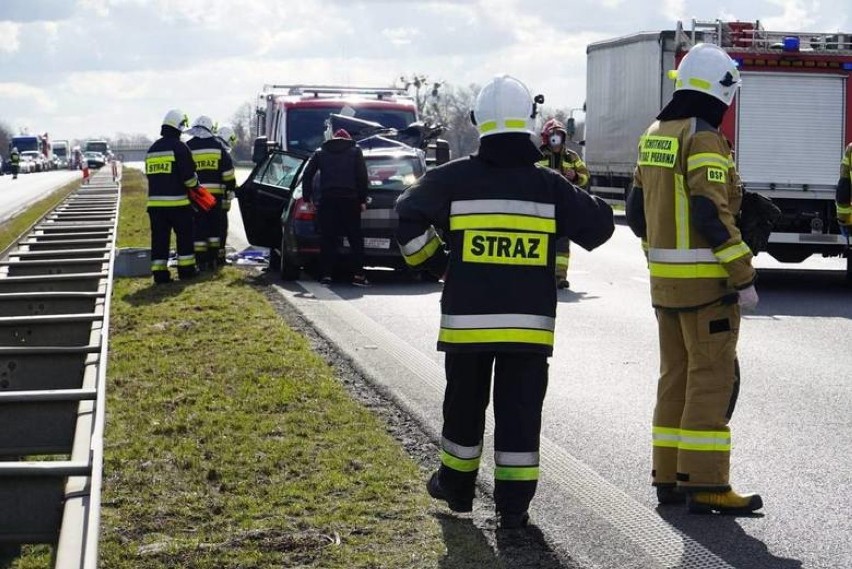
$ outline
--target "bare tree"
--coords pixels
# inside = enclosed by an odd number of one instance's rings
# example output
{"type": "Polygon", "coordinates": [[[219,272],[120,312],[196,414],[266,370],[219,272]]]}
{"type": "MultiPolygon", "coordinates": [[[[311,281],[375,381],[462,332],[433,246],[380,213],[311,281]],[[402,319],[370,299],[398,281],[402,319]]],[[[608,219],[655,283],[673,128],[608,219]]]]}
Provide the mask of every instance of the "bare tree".
{"type": "Polygon", "coordinates": [[[233,155],[235,160],[243,161],[251,159],[253,141],[251,133],[256,132],[254,123],[257,119],[254,107],[251,102],[244,102],[238,109],[232,117],[232,127],[237,138],[237,142],[232,150],[233,155]]]}

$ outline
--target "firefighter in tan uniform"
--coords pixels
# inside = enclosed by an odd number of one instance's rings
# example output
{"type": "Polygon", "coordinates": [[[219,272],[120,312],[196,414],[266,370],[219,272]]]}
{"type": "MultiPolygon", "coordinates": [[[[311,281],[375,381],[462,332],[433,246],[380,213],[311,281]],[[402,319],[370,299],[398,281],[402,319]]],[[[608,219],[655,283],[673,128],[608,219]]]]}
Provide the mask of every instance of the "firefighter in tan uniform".
{"type": "Polygon", "coordinates": [[[846,147],[841,163],[840,177],[837,184],[836,193],[836,201],[837,217],[842,230],[848,235],[849,233],[849,226],[852,225],[852,174],[849,172],[852,171],[852,143],[846,147]]]}
{"type": "MultiPolygon", "coordinates": [[[[544,157],[538,164],[558,171],[571,183],[588,191],[590,176],[587,166],[579,155],[565,145],[568,136],[566,127],[554,117],[545,122],[541,132],[541,145],[539,149],[544,157]]],[[[563,238],[557,241],[556,248],[556,280],[558,288],[564,289],[570,286],[567,276],[570,260],[570,240],[563,238]]]]}
{"type": "Polygon", "coordinates": [[[626,210],[629,226],[643,241],[651,276],[651,296],[658,323],[660,350],[660,375],[653,424],[653,481],[660,504],[687,502],[689,512],[748,513],[763,507],[759,494],[738,495],[729,484],[731,438],[728,424],[739,392],[739,372],[736,354],[741,309],[752,310],[758,303],[750,252],[733,220],[742,202],[742,190],[729,145],[718,128],[741,83],[736,64],[719,46],[698,44],[684,57],[678,69],[674,97],[640,139],[638,162],[626,210]]]}

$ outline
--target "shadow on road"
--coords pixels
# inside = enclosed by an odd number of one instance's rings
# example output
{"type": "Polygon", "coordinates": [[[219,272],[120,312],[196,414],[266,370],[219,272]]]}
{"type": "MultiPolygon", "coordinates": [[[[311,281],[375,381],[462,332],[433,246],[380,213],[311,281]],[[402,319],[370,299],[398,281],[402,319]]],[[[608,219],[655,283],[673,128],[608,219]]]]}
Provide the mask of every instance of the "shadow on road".
{"type": "MultiPolygon", "coordinates": [[[[769,552],[767,546],[761,541],[746,534],[734,516],[712,515],[692,515],[679,508],[664,507],[660,506],[656,510],[662,518],[707,550],[715,554],[734,567],[745,569],[802,569],[802,561],[795,559],[778,557],[769,552]]],[[[687,546],[680,565],[672,569],[692,569],[698,566],[695,562],[702,557],[702,551],[690,551],[687,546]]]]}
{"type": "Polygon", "coordinates": [[[807,316],[852,318],[852,286],[845,278],[844,271],[836,271],[773,269],[758,269],[757,289],[761,299],[755,315],[772,316],[807,316]]]}
{"type": "Polygon", "coordinates": [[[476,526],[471,518],[457,517],[439,512],[436,517],[441,526],[447,553],[437,566],[443,569],[478,569],[482,568],[543,569],[565,569],[566,565],[561,562],[556,554],[548,547],[540,530],[533,525],[523,530],[495,531],[492,535],[488,528],[483,529],[476,526]],[[494,536],[493,542],[489,539],[490,535],[494,536]]]}

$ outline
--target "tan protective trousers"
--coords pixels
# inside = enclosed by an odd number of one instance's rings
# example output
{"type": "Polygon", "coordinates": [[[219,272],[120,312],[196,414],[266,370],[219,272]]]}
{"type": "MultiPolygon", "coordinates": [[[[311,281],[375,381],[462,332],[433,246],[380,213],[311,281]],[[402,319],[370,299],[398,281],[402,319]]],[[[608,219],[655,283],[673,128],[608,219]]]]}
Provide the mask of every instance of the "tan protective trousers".
{"type": "Polygon", "coordinates": [[[567,280],[567,275],[570,259],[570,240],[564,237],[557,240],[556,245],[555,275],[557,280],[567,280]]]}
{"type": "Polygon", "coordinates": [[[739,391],[739,376],[736,358],[736,347],[740,322],[739,305],[717,303],[694,311],[657,310],[661,363],[656,406],[653,421],[653,485],[676,484],[688,490],[711,489],[724,490],[729,488],[730,432],[728,425],[739,391]]]}

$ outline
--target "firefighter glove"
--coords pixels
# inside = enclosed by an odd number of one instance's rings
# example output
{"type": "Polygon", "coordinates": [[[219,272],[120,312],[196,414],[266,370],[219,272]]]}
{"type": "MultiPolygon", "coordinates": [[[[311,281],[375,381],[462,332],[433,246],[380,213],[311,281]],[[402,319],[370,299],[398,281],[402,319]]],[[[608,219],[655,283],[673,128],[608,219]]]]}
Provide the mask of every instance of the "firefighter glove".
{"type": "Polygon", "coordinates": [[[759,298],[754,285],[751,285],[743,290],[738,291],[738,303],[741,309],[745,311],[754,311],[759,301],[759,298]]]}

